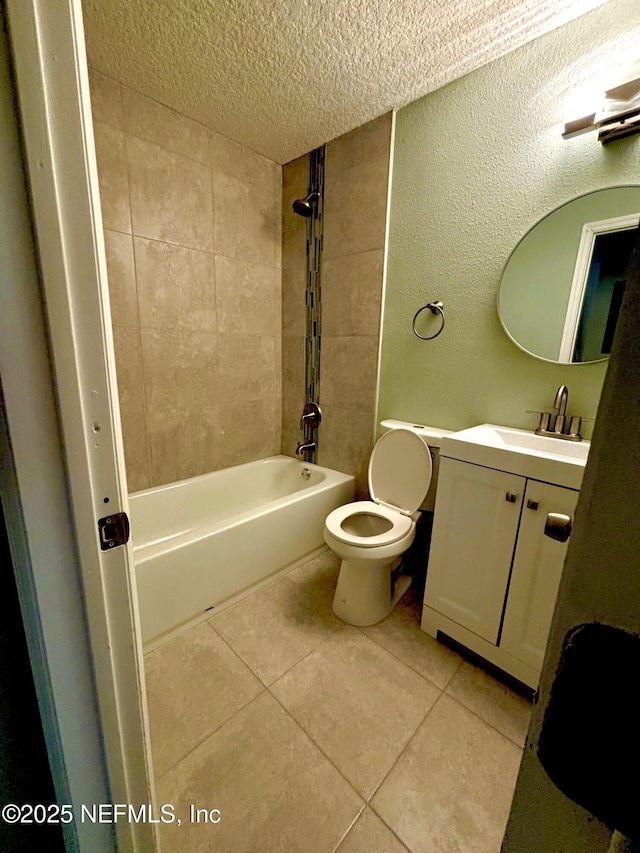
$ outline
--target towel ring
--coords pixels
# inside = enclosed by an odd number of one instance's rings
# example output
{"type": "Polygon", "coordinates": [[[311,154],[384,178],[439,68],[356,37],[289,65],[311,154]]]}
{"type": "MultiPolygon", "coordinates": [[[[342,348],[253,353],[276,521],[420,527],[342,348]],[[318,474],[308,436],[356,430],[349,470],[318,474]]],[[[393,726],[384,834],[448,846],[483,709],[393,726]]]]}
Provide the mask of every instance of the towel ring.
{"type": "Polygon", "coordinates": [[[412,325],[414,334],[422,340],[431,340],[439,336],[443,330],[445,325],[445,316],[443,308],[443,304],[440,300],[427,304],[419,309],[414,316],[412,325]],[[427,309],[431,311],[434,315],[439,313],[441,318],[441,325],[437,332],[430,336],[422,336],[416,329],[416,320],[421,313],[427,309]]]}

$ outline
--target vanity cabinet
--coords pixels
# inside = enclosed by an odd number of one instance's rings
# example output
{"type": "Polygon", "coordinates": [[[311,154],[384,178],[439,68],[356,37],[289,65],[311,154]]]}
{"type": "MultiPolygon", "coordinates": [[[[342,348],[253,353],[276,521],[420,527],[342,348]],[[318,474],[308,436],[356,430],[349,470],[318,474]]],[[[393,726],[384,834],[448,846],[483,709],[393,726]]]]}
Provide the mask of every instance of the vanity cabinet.
{"type": "Polygon", "coordinates": [[[432,540],[426,581],[422,628],[434,636],[440,631],[469,648],[532,687],[537,686],[568,543],[549,538],[545,533],[548,513],[560,513],[573,518],[579,492],[575,490],[534,480],[523,476],[443,457],[441,463],[432,540]]]}

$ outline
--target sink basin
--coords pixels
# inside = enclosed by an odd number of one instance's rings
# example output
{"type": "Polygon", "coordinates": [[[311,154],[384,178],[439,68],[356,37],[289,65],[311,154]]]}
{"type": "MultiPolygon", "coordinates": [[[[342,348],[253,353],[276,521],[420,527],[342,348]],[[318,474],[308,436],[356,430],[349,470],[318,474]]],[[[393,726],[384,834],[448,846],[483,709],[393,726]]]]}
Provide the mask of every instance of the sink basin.
{"type": "Polygon", "coordinates": [[[575,442],[538,435],[530,431],[489,424],[483,424],[478,426],[447,435],[442,440],[440,455],[448,457],[575,489],[580,489],[590,446],[588,441],[575,442]]]}

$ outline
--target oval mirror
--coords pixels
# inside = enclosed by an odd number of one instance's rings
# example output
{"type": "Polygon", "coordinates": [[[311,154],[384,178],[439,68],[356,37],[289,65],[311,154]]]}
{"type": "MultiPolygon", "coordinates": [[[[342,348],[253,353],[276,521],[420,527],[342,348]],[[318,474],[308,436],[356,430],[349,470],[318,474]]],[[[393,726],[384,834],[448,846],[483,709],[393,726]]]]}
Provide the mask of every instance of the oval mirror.
{"type": "Polygon", "coordinates": [[[629,262],[640,220],[640,186],[623,186],[594,191],[569,201],[548,214],[525,235],[513,251],[504,270],[498,296],[498,313],[504,329],[514,343],[533,356],[556,363],[582,363],[602,360],[608,357],[625,286],[629,262]]]}

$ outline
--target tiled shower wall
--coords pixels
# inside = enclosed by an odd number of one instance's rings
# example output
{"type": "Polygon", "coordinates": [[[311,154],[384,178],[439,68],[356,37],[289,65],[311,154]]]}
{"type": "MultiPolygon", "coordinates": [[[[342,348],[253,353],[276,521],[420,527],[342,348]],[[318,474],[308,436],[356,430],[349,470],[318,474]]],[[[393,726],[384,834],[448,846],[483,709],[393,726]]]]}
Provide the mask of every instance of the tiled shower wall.
{"type": "MultiPolygon", "coordinates": [[[[384,252],[392,125],[392,114],[387,114],[333,141],[326,145],[324,204],[324,225],[321,288],[322,322],[320,396],[323,418],[319,431],[319,464],[355,475],[357,497],[367,497],[367,466],[375,435],[374,414],[384,259],[384,252]]],[[[292,456],[301,434],[299,423],[304,403],[304,360],[306,257],[306,222],[291,211],[291,202],[308,192],[309,162],[308,155],[284,166],[283,173],[283,452],[292,456]]]]}
{"type": "Polygon", "coordinates": [[[281,443],[281,167],[270,161],[147,98],[96,73],[91,73],[92,102],[127,474],[131,492],[279,453],[281,443]]]}

